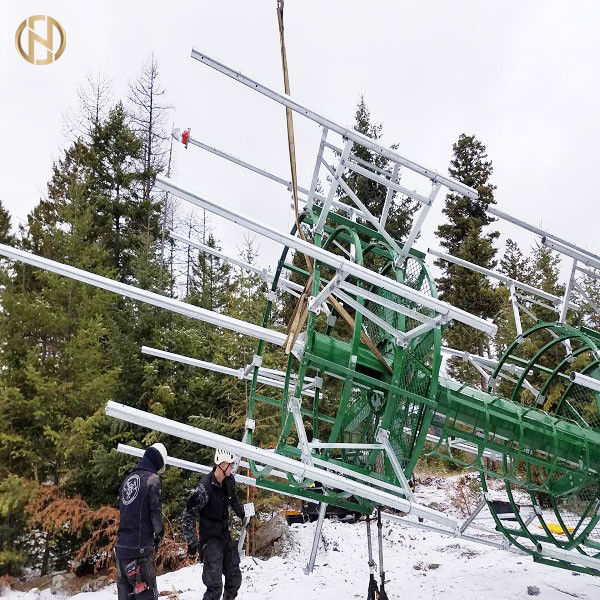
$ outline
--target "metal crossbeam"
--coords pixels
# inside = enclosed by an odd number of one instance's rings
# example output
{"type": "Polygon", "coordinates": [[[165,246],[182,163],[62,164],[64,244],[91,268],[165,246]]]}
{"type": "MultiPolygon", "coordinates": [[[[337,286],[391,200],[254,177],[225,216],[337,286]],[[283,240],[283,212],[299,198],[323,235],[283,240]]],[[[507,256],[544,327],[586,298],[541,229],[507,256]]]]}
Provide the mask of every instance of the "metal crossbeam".
{"type": "MultiPolygon", "coordinates": [[[[388,506],[409,514],[411,513],[455,529],[459,527],[458,521],[430,508],[416,504],[374,487],[382,483],[371,477],[372,484],[368,485],[306,463],[217,434],[189,425],[184,424],[111,401],[106,404],[105,413],[118,419],[209,447],[225,449],[233,453],[303,478],[321,482],[325,486],[343,491],[366,499],[383,506],[388,506]]],[[[333,466],[326,462],[328,469],[333,466]]]]}
{"type": "MultiPolygon", "coordinates": [[[[267,283],[271,283],[274,279],[274,275],[264,268],[248,263],[237,258],[232,257],[220,251],[203,244],[184,237],[172,231],[168,231],[170,237],[175,240],[208,254],[212,255],[251,272],[257,273],[267,283]]],[[[278,280],[278,287],[285,291],[304,292],[304,286],[281,277],[278,280]]]]}
{"type": "Polygon", "coordinates": [[[225,208],[179,186],[167,178],[156,176],[156,186],[163,190],[246,228],[314,258],[338,270],[342,270],[346,273],[431,309],[435,311],[492,335],[496,334],[497,326],[481,318],[425,294],[389,278],[343,258],[302,239],[276,230],[255,220],[225,208]]]}
{"type": "Polygon", "coordinates": [[[580,247],[566,240],[548,232],[542,229],[529,224],[506,213],[493,206],[488,206],[485,210],[489,213],[521,227],[543,237],[549,238],[567,246],[596,260],[600,261],[600,257],[591,252],[580,247]]]}
{"type": "Polygon", "coordinates": [[[277,92],[209,57],[194,47],[190,56],[200,62],[224,74],[315,122],[347,139],[373,151],[393,162],[402,165],[408,169],[426,177],[435,182],[439,182],[452,191],[476,200],[479,196],[475,190],[457,181],[439,174],[434,170],[425,167],[378,143],[373,139],[351,128],[344,127],[293,100],[290,96],[277,92]]]}
{"type": "Polygon", "coordinates": [[[285,345],[287,337],[284,333],[279,332],[189,304],[98,275],[2,244],[0,244],[0,255],[18,261],[23,262],[60,275],[137,300],[208,323],[281,346],[285,345]]]}
{"type": "MultiPolygon", "coordinates": [[[[144,354],[176,362],[183,364],[216,372],[244,380],[252,380],[253,375],[250,371],[246,372],[243,368],[234,368],[221,365],[154,348],[146,346],[142,346],[140,351],[144,354]]],[[[271,376],[268,374],[266,369],[259,368],[257,378],[258,383],[279,389],[284,389],[284,379],[271,376]]],[[[303,387],[302,394],[310,398],[314,398],[314,393],[307,387],[303,387]]],[[[291,392],[295,392],[295,384],[292,380],[290,387],[291,392]]]]}
{"type": "MultiPolygon", "coordinates": [[[[525,283],[519,281],[500,273],[480,266],[460,258],[430,248],[426,251],[431,255],[446,261],[466,268],[497,280],[503,283],[508,287],[513,286],[524,291],[548,300],[555,305],[561,304],[563,299],[560,297],[525,283]]],[[[579,309],[578,305],[571,302],[568,308],[579,309]]]]}
{"type": "MultiPolygon", "coordinates": [[[[188,143],[209,152],[282,185],[290,192],[292,188],[291,181],[287,180],[251,163],[215,147],[204,143],[190,135],[188,139],[188,143]]],[[[327,199],[316,191],[316,186],[318,182],[318,168],[316,171],[317,178],[316,182],[312,181],[310,190],[301,186],[296,187],[299,193],[308,197],[306,198],[299,197],[299,201],[307,205],[308,209],[312,207],[312,202],[316,199],[323,203],[327,199]]],[[[354,209],[348,205],[340,202],[334,199],[331,204],[336,208],[350,214],[354,209]]],[[[173,137],[180,142],[180,129],[173,130],[173,137]]],[[[320,166],[320,160],[321,152],[317,159],[317,167],[320,166]]]]}
{"type": "Polygon", "coordinates": [[[541,240],[543,245],[562,254],[569,256],[577,261],[578,261],[593,269],[600,269],[600,257],[592,256],[588,253],[567,245],[562,244],[559,242],[552,239],[547,236],[543,236],[541,240]]]}

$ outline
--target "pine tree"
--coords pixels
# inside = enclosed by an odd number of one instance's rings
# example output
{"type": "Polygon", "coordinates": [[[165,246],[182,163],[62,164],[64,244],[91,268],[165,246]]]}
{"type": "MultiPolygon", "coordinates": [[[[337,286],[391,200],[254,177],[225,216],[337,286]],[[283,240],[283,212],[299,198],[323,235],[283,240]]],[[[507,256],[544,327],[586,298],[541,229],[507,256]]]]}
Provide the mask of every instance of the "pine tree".
{"type": "Polygon", "coordinates": [[[0,243],[7,244],[14,244],[14,237],[11,233],[11,223],[10,216],[8,212],[4,207],[0,199],[0,243]]]}
{"type": "Polygon", "coordinates": [[[499,269],[500,272],[514,280],[526,283],[530,275],[530,271],[529,262],[515,242],[511,239],[507,239],[505,252],[500,262],[499,269]]]}
{"type": "Polygon", "coordinates": [[[129,88],[130,116],[132,129],[142,141],[141,169],[146,175],[143,182],[143,198],[150,198],[154,175],[163,171],[166,167],[168,151],[168,141],[169,137],[166,131],[166,121],[168,113],[171,107],[165,102],[166,91],[160,80],[158,62],[154,53],[150,57],[143,66],[138,78],[130,83],[129,88]]]}
{"type": "MultiPolygon", "coordinates": [[[[560,297],[564,296],[565,286],[559,283],[561,257],[549,248],[537,243],[532,252],[531,260],[532,262],[530,283],[534,286],[547,292],[560,297]]],[[[553,322],[558,320],[558,315],[556,311],[543,308],[538,305],[534,305],[531,310],[539,321],[553,322]]]]}
{"type": "Polygon", "coordinates": [[[95,73],[89,72],[83,82],[77,86],[76,93],[78,103],[75,108],[69,107],[63,115],[63,121],[66,139],[72,144],[79,140],[88,143],[94,131],[100,123],[106,120],[109,111],[113,104],[112,82],[108,76],[99,71],[95,73]]]}
{"type": "MultiPolygon", "coordinates": [[[[192,266],[192,272],[189,301],[209,310],[228,313],[230,308],[229,303],[231,299],[232,284],[230,280],[231,272],[231,266],[223,260],[213,255],[200,251],[195,262],[192,266]]],[[[211,231],[206,241],[207,246],[216,250],[221,250],[211,231]]]]}
{"type": "MultiPolygon", "coordinates": [[[[494,257],[496,253],[493,243],[500,234],[496,231],[487,232],[483,230],[493,223],[494,219],[486,213],[486,208],[494,203],[493,194],[495,187],[490,181],[493,170],[492,163],[488,160],[485,146],[472,135],[461,134],[453,147],[454,156],[449,171],[451,177],[475,189],[479,193],[476,200],[454,193],[448,194],[443,212],[448,221],[437,227],[436,235],[440,238],[440,243],[450,254],[489,269],[493,269],[496,264],[494,257]]],[[[437,281],[440,297],[451,304],[483,318],[493,318],[500,309],[502,297],[485,276],[463,267],[440,260],[435,263],[443,270],[443,274],[437,281]]],[[[452,323],[445,332],[445,339],[449,346],[481,355],[489,352],[487,338],[482,332],[458,323],[452,323]]],[[[479,374],[469,365],[458,359],[450,359],[448,371],[451,375],[466,383],[472,384],[477,383],[484,384],[479,374]]]]}

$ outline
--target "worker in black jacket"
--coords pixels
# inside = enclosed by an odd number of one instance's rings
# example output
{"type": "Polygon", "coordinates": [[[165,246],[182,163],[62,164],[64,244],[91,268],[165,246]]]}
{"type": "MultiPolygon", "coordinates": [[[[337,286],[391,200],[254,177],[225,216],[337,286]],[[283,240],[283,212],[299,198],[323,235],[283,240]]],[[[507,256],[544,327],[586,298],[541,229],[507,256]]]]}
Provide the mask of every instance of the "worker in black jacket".
{"type": "Polygon", "coordinates": [[[165,446],[159,442],[149,447],[134,469],[124,480],[119,490],[120,518],[115,554],[117,570],[117,584],[118,600],[155,600],[159,597],[156,582],[156,571],[152,553],[153,548],[158,548],[164,534],[162,511],[162,486],[159,474],[163,473],[166,465],[167,453],[165,446]]]}
{"type": "Polygon", "coordinates": [[[231,507],[239,518],[244,522],[244,510],[236,494],[234,477],[232,471],[236,459],[234,455],[228,451],[217,449],[214,460],[215,464],[211,472],[204,476],[187,502],[183,517],[183,531],[188,547],[188,554],[192,557],[199,553],[204,565],[202,579],[207,588],[202,600],[220,600],[223,589],[223,574],[225,581],[223,600],[233,600],[237,595],[242,579],[239,565],[240,561],[237,545],[233,542],[229,530],[229,507],[231,507]],[[199,524],[199,536],[196,530],[197,520],[199,524]]]}

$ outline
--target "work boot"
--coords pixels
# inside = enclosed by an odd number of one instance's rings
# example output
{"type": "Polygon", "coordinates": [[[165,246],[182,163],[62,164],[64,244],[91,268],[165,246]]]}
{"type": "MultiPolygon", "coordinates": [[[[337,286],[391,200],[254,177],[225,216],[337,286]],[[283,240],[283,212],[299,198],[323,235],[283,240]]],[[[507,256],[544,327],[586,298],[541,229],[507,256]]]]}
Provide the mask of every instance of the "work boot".
{"type": "Polygon", "coordinates": [[[235,600],[237,594],[233,594],[226,592],[225,592],[223,596],[222,600],[235,600]]]}

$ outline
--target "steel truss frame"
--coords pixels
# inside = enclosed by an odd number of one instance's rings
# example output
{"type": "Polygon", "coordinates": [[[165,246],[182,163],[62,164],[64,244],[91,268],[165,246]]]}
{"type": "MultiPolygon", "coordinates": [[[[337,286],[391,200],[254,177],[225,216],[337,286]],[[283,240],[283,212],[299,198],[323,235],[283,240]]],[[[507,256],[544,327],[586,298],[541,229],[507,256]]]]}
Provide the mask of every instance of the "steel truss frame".
{"type": "MultiPolygon", "coordinates": [[[[576,491],[581,482],[597,479],[600,462],[600,433],[437,376],[439,357],[436,353],[429,365],[397,350],[425,340],[438,350],[441,325],[453,319],[494,336],[497,326],[437,299],[433,288],[430,295],[385,275],[362,266],[362,241],[357,232],[368,235],[368,249],[376,247],[395,269],[422,256],[410,248],[441,186],[469,198],[478,198],[474,190],[402,156],[354,130],[347,128],[223,65],[194,49],[191,57],[261,93],[323,127],[310,189],[303,189],[307,209],[299,218],[312,230],[315,244],[275,229],[214,203],[159,175],[156,187],[284,245],[285,250],[271,282],[271,295],[278,287],[293,294],[305,289],[279,277],[282,269],[301,271],[284,261],[288,250],[296,250],[313,259],[315,272],[310,290],[306,343],[298,336],[285,373],[261,368],[264,341],[288,348],[288,336],[267,328],[272,296],[260,327],[2,245],[1,255],[258,339],[260,344],[252,362],[244,368],[235,369],[145,347],[142,352],[250,380],[254,392],[258,383],[282,389],[282,432],[276,453],[253,446],[254,423],[252,398],[242,442],[111,402],[106,405],[107,415],[214,448],[219,447],[247,457],[257,486],[314,501],[346,506],[364,513],[376,505],[387,506],[433,522],[411,524],[457,536],[462,526],[453,518],[413,502],[404,473],[412,471],[417,452],[403,464],[390,443],[389,432],[398,411],[406,418],[418,414],[421,420],[415,430],[402,426],[418,436],[412,447],[422,449],[426,440],[434,443],[433,455],[441,448],[467,450],[475,459],[467,465],[480,471],[481,476],[491,475],[482,458],[499,455],[503,462],[505,482],[522,484],[531,491],[548,491],[553,482],[549,476],[540,482],[531,473],[542,468],[559,477],[562,484],[576,491]],[[344,413],[354,387],[390,398],[375,435],[377,444],[345,443],[337,439],[342,423],[336,421],[328,442],[318,441],[318,400],[325,374],[345,380],[338,416],[344,413]],[[331,352],[318,352],[315,314],[336,296],[355,309],[354,333],[350,344],[330,337],[331,352]],[[360,356],[363,317],[390,335],[395,344],[392,366],[360,356]],[[419,203],[421,209],[403,246],[385,230],[395,193],[419,203]],[[382,214],[374,216],[345,183],[342,174],[349,169],[387,188],[382,214]],[[333,449],[370,453],[364,470],[330,456],[333,449]],[[396,484],[371,472],[376,456],[386,450],[396,484]],[[403,169],[419,175],[429,187],[429,195],[407,189],[401,182],[403,169]],[[357,144],[392,163],[388,170],[360,159],[353,149],[357,144]],[[402,324],[396,327],[375,313],[368,301],[399,316],[402,324]],[[332,175],[328,193],[320,195],[316,192],[322,168],[332,175]],[[344,258],[327,249],[344,241],[351,245],[344,258]],[[427,433],[437,413],[444,418],[439,435],[427,433]],[[309,441],[302,419],[307,414],[313,418],[313,439],[309,441]],[[285,444],[293,425],[297,431],[298,448],[285,444]],[[304,412],[301,403],[303,394],[313,400],[313,411],[304,412]],[[335,200],[340,187],[355,206],[335,200]],[[410,387],[426,379],[428,372],[432,378],[425,390],[410,387]],[[298,373],[291,374],[292,356],[300,358],[298,373]],[[323,484],[321,493],[308,489],[312,480],[323,484]],[[320,277],[322,267],[334,273],[328,281],[320,277]],[[426,315],[403,305],[403,301],[427,311],[426,315]],[[369,372],[359,370],[360,359],[367,361],[369,372]],[[341,137],[342,144],[327,139],[331,133],[341,137]],[[516,469],[517,463],[524,465],[525,476],[516,469]],[[406,327],[409,318],[418,324],[406,327]],[[332,151],[334,160],[324,155],[332,151]]],[[[529,538],[522,543],[509,535],[508,542],[534,555],[534,559],[571,567],[587,560],[585,568],[598,570],[599,561],[574,550],[579,542],[600,518],[594,514],[577,539],[569,540],[569,549],[548,550],[552,535],[529,535],[523,522],[516,535],[529,538]],[[525,547],[528,542],[536,542],[533,549],[525,547]]],[[[572,278],[578,262],[596,270],[599,258],[549,234],[554,248],[574,258],[572,278]]],[[[555,308],[557,300],[526,284],[510,281],[515,317],[526,307],[519,303],[516,288],[534,296],[528,302],[550,301],[555,308]]],[[[290,183],[237,158],[235,162],[290,188],[290,183]]],[[[465,357],[485,376],[493,367],[482,357],[465,357]]],[[[578,286],[572,280],[562,301],[563,317],[571,304],[569,293],[578,286]]],[[[174,239],[207,253],[209,249],[174,233],[174,239]]],[[[233,158],[188,136],[191,143],[227,158],[233,158]]],[[[584,373],[574,373],[582,385],[597,385],[584,373]]],[[[500,371],[504,377],[520,376],[505,366],[500,371]]],[[[219,253],[220,257],[246,269],[247,265],[219,253]]],[[[349,410],[351,419],[359,419],[353,405],[349,410]]],[[[498,529],[503,529],[498,515],[493,515],[498,529]]],[[[472,521],[463,525],[463,533],[473,525],[472,521]]],[[[428,274],[423,266],[420,283],[428,274]]]]}

